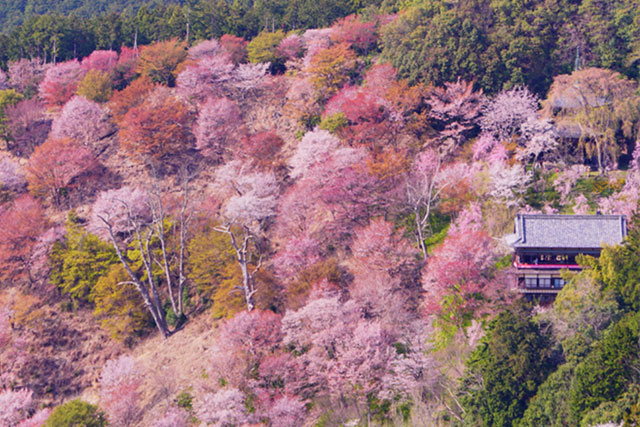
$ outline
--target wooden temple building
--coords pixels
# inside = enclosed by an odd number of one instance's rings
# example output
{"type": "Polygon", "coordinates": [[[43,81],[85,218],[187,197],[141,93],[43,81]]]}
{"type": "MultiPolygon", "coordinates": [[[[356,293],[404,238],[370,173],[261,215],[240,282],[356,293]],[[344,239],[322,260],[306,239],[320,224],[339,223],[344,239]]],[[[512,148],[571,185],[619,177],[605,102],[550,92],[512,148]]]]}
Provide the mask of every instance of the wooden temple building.
{"type": "Polygon", "coordinates": [[[565,284],[560,272],[564,270],[576,271],[582,268],[576,261],[576,255],[583,254],[598,257],[604,245],[616,245],[621,243],[627,234],[626,218],[621,215],[564,215],[518,214],[515,220],[515,233],[506,237],[507,241],[514,250],[513,265],[515,269],[517,291],[526,294],[528,298],[538,297],[541,301],[553,299],[565,284]]]}

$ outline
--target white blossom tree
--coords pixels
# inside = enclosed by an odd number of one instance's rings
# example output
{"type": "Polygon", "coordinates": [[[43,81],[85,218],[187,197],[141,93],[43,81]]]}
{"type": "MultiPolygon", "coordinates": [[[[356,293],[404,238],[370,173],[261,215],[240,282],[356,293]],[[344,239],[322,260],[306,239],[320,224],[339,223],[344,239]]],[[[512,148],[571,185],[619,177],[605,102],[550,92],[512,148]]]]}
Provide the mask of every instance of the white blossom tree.
{"type": "Polygon", "coordinates": [[[279,189],[274,173],[253,172],[248,164],[244,164],[239,161],[233,161],[219,169],[216,179],[217,188],[228,196],[221,213],[224,220],[223,224],[215,230],[228,235],[236,254],[236,259],[241,269],[243,277],[242,289],[247,307],[250,312],[254,307],[254,297],[257,292],[255,280],[255,274],[262,268],[262,256],[260,249],[260,233],[265,220],[275,214],[279,189]]]}

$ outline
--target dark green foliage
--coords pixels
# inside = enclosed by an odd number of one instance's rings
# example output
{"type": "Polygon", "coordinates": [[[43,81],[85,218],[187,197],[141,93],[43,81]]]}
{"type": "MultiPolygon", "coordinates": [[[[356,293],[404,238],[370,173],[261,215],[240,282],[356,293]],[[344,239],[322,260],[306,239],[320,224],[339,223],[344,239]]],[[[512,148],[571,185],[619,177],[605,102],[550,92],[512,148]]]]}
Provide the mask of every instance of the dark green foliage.
{"type": "Polygon", "coordinates": [[[639,32],[640,11],[632,0],[606,2],[595,0],[581,2],[569,0],[526,1],[504,0],[495,1],[477,0],[454,2],[443,0],[427,0],[418,2],[383,33],[383,56],[394,64],[403,76],[414,82],[421,81],[437,85],[460,78],[474,81],[487,92],[494,93],[504,88],[524,84],[537,93],[544,96],[553,76],[571,71],[576,65],[608,67],[632,77],[638,74],[639,32]]]}
{"type": "Polygon", "coordinates": [[[541,426],[554,427],[563,427],[569,418],[570,411],[567,396],[574,377],[575,366],[570,363],[566,363],[560,367],[554,372],[540,385],[536,394],[530,401],[528,406],[521,420],[516,424],[520,427],[537,427],[541,426]]]}
{"type": "Polygon", "coordinates": [[[101,277],[107,274],[111,266],[118,262],[117,256],[112,246],[104,242],[94,235],[84,230],[76,216],[71,213],[67,222],[65,239],[61,242],[56,242],[53,247],[50,256],[51,271],[50,276],[51,283],[61,288],[62,292],[68,294],[73,300],[92,301],[91,291],[101,277]]]}
{"type": "Polygon", "coordinates": [[[594,409],[604,402],[615,400],[623,393],[630,382],[638,379],[638,374],[633,368],[638,363],[638,343],[640,324],[640,314],[629,315],[613,326],[595,346],[591,353],[576,367],[575,379],[570,392],[570,405],[572,417],[578,423],[586,411],[594,409]]]}
{"type": "Polygon", "coordinates": [[[177,396],[176,401],[176,405],[190,412],[193,408],[193,396],[191,393],[187,391],[183,391],[177,396]]]}
{"type": "Polygon", "coordinates": [[[604,424],[610,422],[618,423],[625,422],[624,427],[637,425],[638,420],[638,410],[640,402],[640,386],[635,384],[630,386],[628,391],[622,395],[615,401],[606,402],[600,405],[595,409],[585,414],[580,423],[581,427],[588,427],[600,424],[604,424]]]}
{"type": "Polygon", "coordinates": [[[632,219],[628,236],[624,244],[620,246],[603,249],[600,258],[596,260],[587,258],[583,259],[593,270],[594,278],[600,282],[604,288],[613,292],[621,306],[625,310],[640,311],[640,265],[638,258],[640,251],[640,218],[637,212],[632,219]]]}
{"type": "Polygon", "coordinates": [[[500,313],[491,323],[483,341],[471,355],[467,363],[467,368],[460,386],[460,400],[465,410],[465,425],[500,426],[510,426],[522,416],[531,398],[535,395],[538,387],[545,379],[547,375],[555,366],[550,337],[531,319],[527,308],[520,302],[500,313]]]}
{"type": "Polygon", "coordinates": [[[45,423],[45,427],[105,427],[107,423],[102,412],[98,410],[97,406],[88,403],[80,400],[73,400],[59,406],[54,410],[45,423]]]}

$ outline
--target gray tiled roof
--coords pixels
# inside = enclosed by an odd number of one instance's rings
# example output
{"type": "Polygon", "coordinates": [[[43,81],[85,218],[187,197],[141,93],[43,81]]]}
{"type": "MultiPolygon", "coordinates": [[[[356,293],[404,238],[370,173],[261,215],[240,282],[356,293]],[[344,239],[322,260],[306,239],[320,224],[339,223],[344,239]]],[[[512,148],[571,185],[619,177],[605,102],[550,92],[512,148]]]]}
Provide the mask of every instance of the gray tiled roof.
{"type": "Polygon", "coordinates": [[[600,248],[604,245],[615,245],[621,243],[627,233],[626,218],[621,215],[552,215],[530,214],[517,214],[515,221],[516,234],[508,237],[509,244],[515,248],[537,247],[544,248],[600,248]]]}

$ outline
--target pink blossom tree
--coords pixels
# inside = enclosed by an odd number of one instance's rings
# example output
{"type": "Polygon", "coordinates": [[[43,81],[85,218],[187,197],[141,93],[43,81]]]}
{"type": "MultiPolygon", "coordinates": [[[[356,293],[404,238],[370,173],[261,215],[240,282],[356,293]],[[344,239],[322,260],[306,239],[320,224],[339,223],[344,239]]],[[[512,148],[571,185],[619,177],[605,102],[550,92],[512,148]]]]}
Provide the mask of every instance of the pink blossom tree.
{"type": "Polygon", "coordinates": [[[104,409],[111,425],[119,427],[127,427],[133,425],[140,414],[141,409],[139,405],[140,393],[138,389],[142,383],[142,379],[136,365],[135,359],[131,356],[122,356],[117,359],[111,360],[106,363],[102,370],[99,382],[100,388],[101,407],[104,409]]]}
{"type": "Polygon", "coordinates": [[[520,132],[522,141],[522,146],[518,151],[518,156],[520,160],[529,162],[535,167],[540,164],[544,159],[548,160],[556,153],[559,143],[557,130],[553,124],[548,120],[532,118],[522,123],[520,127],[520,132]]]}
{"type": "Polygon", "coordinates": [[[274,426],[291,427],[299,426],[304,423],[306,412],[305,404],[295,396],[283,395],[275,400],[266,411],[266,415],[274,426]]]}
{"type": "Polygon", "coordinates": [[[241,312],[225,322],[220,331],[218,339],[212,353],[212,372],[216,380],[222,380],[234,387],[242,388],[246,387],[251,376],[251,371],[260,365],[261,361],[279,348],[282,339],[281,320],[279,315],[269,311],[255,310],[241,312]]]}
{"type": "Polygon", "coordinates": [[[416,309],[419,303],[419,289],[414,285],[418,278],[418,264],[415,249],[398,233],[394,233],[393,224],[378,218],[364,228],[357,230],[355,239],[351,245],[352,253],[352,259],[350,265],[354,275],[354,279],[350,288],[350,294],[354,301],[361,307],[360,311],[368,318],[376,318],[386,326],[394,327],[398,330],[402,330],[409,320],[416,317],[416,309]]]}
{"type": "Polygon", "coordinates": [[[237,65],[246,61],[247,57],[247,46],[248,42],[242,38],[229,34],[224,34],[220,39],[220,44],[224,50],[230,57],[233,63],[237,65]]]}
{"type": "Polygon", "coordinates": [[[590,168],[584,165],[573,165],[559,173],[553,183],[554,188],[560,193],[561,199],[564,202],[578,180],[587,174],[590,168]]]}
{"type": "Polygon", "coordinates": [[[53,121],[51,132],[51,136],[56,139],[69,138],[74,140],[85,146],[93,148],[98,154],[102,149],[96,146],[99,141],[109,134],[113,127],[108,123],[106,115],[100,105],[81,96],[75,96],[65,104],[60,113],[53,121]]]}
{"type": "Polygon", "coordinates": [[[183,71],[177,76],[177,86],[179,91],[186,96],[192,97],[196,99],[203,99],[209,96],[218,96],[222,95],[223,85],[232,79],[232,73],[234,65],[228,55],[224,54],[219,54],[214,56],[205,56],[193,64],[187,65],[183,71]]]}
{"type": "Polygon", "coordinates": [[[198,419],[207,424],[219,425],[222,426],[241,425],[249,421],[249,417],[245,405],[245,396],[240,390],[232,388],[225,388],[213,393],[208,393],[204,395],[196,401],[195,409],[198,419]]]}
{"type": "Polygon", "coordinates": [[[95,70],[101,71],[108,74],[113,72],[118,62],[118,53],[112,50],[95,50],[88,56],[83,59],[81,63],[81,66],[84,71],[95,70]]]}
{"type": "Polygon", "coordinates": [[[232,85],[239,91],[240,99],[244,99],[250,93],[264,84],[264,83],[270,63],[248,63],[246,64],[239,64],[233,72],[232,79],[232,85]]]}
{"type": "MultiPolygon", "coordinates": [[[[358,311],[352,302],[341,302],[339,295],[321,294],[308,301],[306,305],[296,311],[288,311],[282,319],[283,344],[298,353],[304,372],[299,383],[292,386],[298,395],[307,398],[319,393],[328,394],[330,387],[338,388],[343,384],[338,375],[332,375],[335,364],[335,355],[337,348],[349,342],[358,319],[358,311]]],[[[338,392],[331,396],[340,396],[338,392]]]]}
{"type": "Polygon", "coordinates": [[[45,72],[50,66],[38,57],[30,59],[21,59],[14,61],[9,61],[8,68],[9,83],[11,87],[24,94],[31,95],[37,91],[37,87],[45,76],[45,72]]]}
{"type": "Polygon", "coordinates": [[[151,220],[150,198],[148,194],[138,187],[124,186],[119,189],[103,191],[98,196],[93,205],[88,227],[90,231],[104,239],[109,239],[108,228],[101,218],[106,219],[109,223],[113,232],[118,235],[132,231],[132,225],[129,217],[131,216],[134,221],[147,221],[151,220]]]}
{"type": "Polygon", "coordinates": [[[79,62],[76,59],[59,63],[47,69],[44,78],[39,86],[39,95],[49,107],[59,107],[63,105],[75,94],[78,84],[84,73],[79,62]]]}
{"type": "Polygon", "coordinates": [[[328,155],[339,147],[340,143],[339,139],[326,130],[315,129],[314,131],[306,133],[299,143],[295,152],[289,162],[291,168],[290,177],[297,178],[303,177],[305,173],[314,165],[322,162],[327,159],[328,155]]]}
{"type": "Polygon", "coordinates": [[[312,83],[307,78],[297,78],[292,81],[286,94],[287,103],[285,106],[285,111],[288,116],[306,128],[310,128],[315,116],[322,112],[320,104],[317,102],[315,90],[312,83]]]}
{"type": "Polygon", "coordinates": [[[290,61],[299,59],[303,55],[304,49],[304,42],[302,37],[295,33],[292,33],[283,39],[280,43],[276,51],[278,55],[283,57],[290,61]]]}
{"type": "Polygon", "coordinates": [[[423,275],[422,282],[425,293],[425,299],[424,306],[427,314],[437,314],[442,321],[451,324],[460,330],[464,327],[470,316],[479,306],[478,297],[489,284],[489,270],[495,258],[495,254],[492,240],[487,233],[479,229],[477,222],[473,220],[469,221],[461,216],[461,222],[447,237],[441,246],[435,249],[423,275]]]}
{"type": "Polygon", "coordinates": [[[274,257],[273,262],[274,268],[279,277],[285,280],[293,279],[299,272],[321,260],[320,246],[318,241],[306,235],[294,236],[289,239],[283,249],[274,257]]]}
{"type": "Polygon", "coordinates": [[[35,194],[50,197],[55,205],[60,206],[64,190],[73,186],[73,181],[82,175],[92,172],[97,168],[98,164],[93,153],[72,139],[49,139],[43,144],[37,147],[29,159],[26,169],[26,175],[30,191],[35,194]]]}
{"type": "Polygon", "coordinates": [[[51,126],[51,121],[46,115],[46,108],[44,104],[34,99],[29,99],[21,101],[15,105],[6,108],[5,113],[8,123],[8,149],[17,155],[22,156],[27,156],[31,154],[35,148],[45,141],[49,133],[51,126]]]}
{"type": "Polygon", "coordinates": [[[162,417],[154,421],[154,427],[186,427],[189,425],[189,421],[190,415],[184,409],[171,406],[166,411],[162,417]]]}
{"type": "Polygon", "coordinates": [[[209,40],[204,40],[188,49],[188,59],[196,61],[208,57],[212,57],[218,55],[222,53],[223,48],[219,42],[213,38],[209,40]]]}
{"type": "Polygon", "coordinates": [[[236,103],[226,98],[210,98],[201,106],[197,121],[195,130],[196,142],[196,147],[204,156],[216,161],[221,161],[229,146],[246,137],[247,132],[243,124],[241,115],[236,103]]]}
{"type": "Polygon", "coordinates": [[[482,117],[480,121],[483,132],[493,135],[500,141],[511,139],[514,135],[520,131],[520,128],[525,122],[537,120],[538,98],[525,87],[521,86],[517,86],[509,90],[503,90],[494,98],[485,104],[482,110],[482,117]]]}
{"type": "Polygon", "coordinates": [[[33,415],[30,418],[22,420],[16,427],[42,427],[44,426],[52,411],[48,408],[46,408],[38,411],[33,415]]]}
{"type": "Polygon", "coordinates": [[[27,416],[27,411],[31,408],[32,402],[32,391],[24,389],[15,391],[10,390],[6,390],[0,393],[0,425],[9,427],[17,425],[21,420],[27,416]]]}
{"type": "Polygon", "coordinates": [[[365,53],[376,43],[377,39],[375,22],[362,22],[359,17],[355,15],[351,15],[344,18],[340,19],[332,26],[331,39],[334,43],[340,43],[345,42],[365,53]]]}
{"type": "Polygon", "coordinates": [[[384,97],[397,79],[397,71],[391,64],[387,63],[373,65],[366,73],[365,78],[364,85],[375,92],[377,96],[384,97]]]}
{"type": "Polygon", "coordinates": [[[3,189],[18,192],[26,187],[26,181],[23,169],[18,162],[7,156],[0,156],[0,188],[3,189]]]}
{"type": "Polygon", "coordinates": [[[476,125],[481,112],[484,101],[482,91],[477,92],[473,90],[473,82],[467,82],[459,80],[455,83],[446,83],[444,88],[434,88],[429,95],[425,102],[430,106],[429,117],[433,120],[435,129],[440,133],[436,139],[442,152],[448,154],[455,152],[457,148],[472,132],[476,125]]]}
{"type": "Polygon", "coordinates": [[[130,48],[122,45],[120,51],[115,69],[115,82],[117,86],[124,86],[135,77],[135,71],[139,54],[138,48],[130,48]]]}

